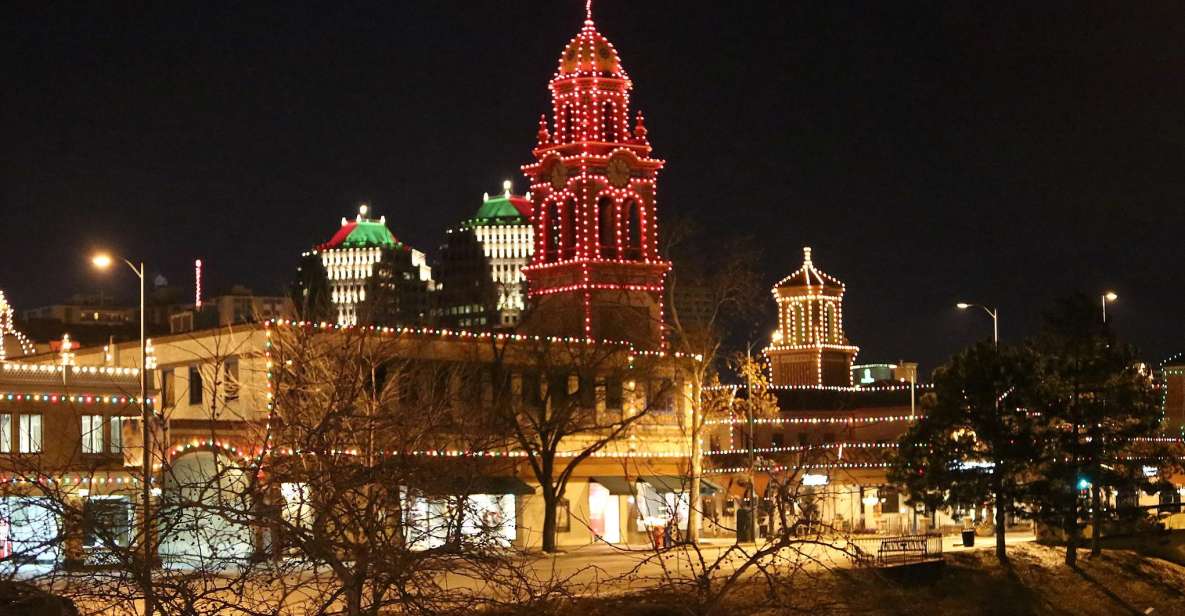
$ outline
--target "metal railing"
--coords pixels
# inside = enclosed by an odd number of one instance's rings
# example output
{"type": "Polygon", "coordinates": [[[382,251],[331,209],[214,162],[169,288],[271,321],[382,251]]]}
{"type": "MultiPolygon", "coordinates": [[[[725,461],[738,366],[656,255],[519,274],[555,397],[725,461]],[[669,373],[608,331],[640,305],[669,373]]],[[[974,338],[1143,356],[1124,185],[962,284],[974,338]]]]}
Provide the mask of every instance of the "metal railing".
{"type": "Polygon", "coordinates": [[[888,567],[943,560],[943,535],[936,533],[925,534],[911,534],[864,536],[853,536],[848,538],[848,550],[857,565],[876,567],[888,567]]]}

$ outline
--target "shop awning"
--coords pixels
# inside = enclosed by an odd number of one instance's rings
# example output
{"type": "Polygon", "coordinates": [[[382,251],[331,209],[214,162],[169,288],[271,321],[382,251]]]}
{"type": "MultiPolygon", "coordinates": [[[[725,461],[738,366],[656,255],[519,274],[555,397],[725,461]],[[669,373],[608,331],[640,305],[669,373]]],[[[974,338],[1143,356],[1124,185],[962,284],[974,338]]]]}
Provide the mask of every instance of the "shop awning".
{"type": "MultiPolygon", "coordinates": [[[[653,487],[656,492],[661,493],[685,493],[690,487],[690,479],[686,477],[666,475],[644,475],[639,478],[653,487]]],[[[700,495],[712,495],[720,491],[720,488],[705,478],[701,478],[700,483],[700,495]]]]}
{"type": "Polygon", "coordinates": [[[617,476],[599,476],[590,478],[590,481],[595,482],[607,488],[612,495],[633,495],[636,491],[633,481],[625,477],[617,476]]]}
{"type": "Polygon", "coordinates": [[[499,476],[477,476],[442,480],[437,482],[426,491],[440,495],[474,495],[479,494],[502,495],[528,495],[535,494],[535,489],[517,477],[499,476]]]}

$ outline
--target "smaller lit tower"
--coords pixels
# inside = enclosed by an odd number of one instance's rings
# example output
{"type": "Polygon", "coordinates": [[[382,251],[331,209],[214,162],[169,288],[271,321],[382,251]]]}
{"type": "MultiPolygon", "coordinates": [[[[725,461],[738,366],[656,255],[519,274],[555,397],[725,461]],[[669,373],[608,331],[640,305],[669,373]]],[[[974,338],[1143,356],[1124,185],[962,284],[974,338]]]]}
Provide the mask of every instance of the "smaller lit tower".
{"type": "Polygon", "coordinates": [[[435,324],[444,327],[466,329],[489,329],[514,328],[519,324],[525,305],[525,280],[522,270],[529,263],[534,247],[530,195],[523,196],[512,194],[512,183],[508,180],[503,183],[503,191],[497,195],[484,194],[481,206],[472,218],[463,221],[459,229],[450,229],[439,253],[440,258],[435,269],[437,284],[437,306],[433,309],[435,324]]]}
{"type": "Polygon", "coordinates": [[[318,246],[311,254],[320,257],[327,278],[330,298],[339,325],[377,324],[392,325],[421,324],[427,317],[429,292],[434,288],[431,271],[424,254],[398,241],[387,226],[385,216],[378,219],[369,218],[369,207],[363,203],[355,220],[341,219],[341,226],[329,241],[318,246]]]}
{"type": "Polygon", "coordinates": [[[773,384],[782,386],[851,387],[851,367],[859,348],[849,345],[844,333],[842,305],[845,287],[842,282],[816,269],[812,263],[810,247],[804,247],[804,262],[801,268],[778,282],[772,290],[778,309],[778,324],[765,353],[771,365],[773,384]]]}

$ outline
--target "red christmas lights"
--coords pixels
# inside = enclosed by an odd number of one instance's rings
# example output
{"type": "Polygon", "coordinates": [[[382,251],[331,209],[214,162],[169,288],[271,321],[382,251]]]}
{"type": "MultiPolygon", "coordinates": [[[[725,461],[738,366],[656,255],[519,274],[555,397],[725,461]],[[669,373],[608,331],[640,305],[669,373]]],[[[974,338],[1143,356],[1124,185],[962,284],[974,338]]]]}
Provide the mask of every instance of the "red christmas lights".
{"type": "Polygon", "coordinates": [[[639,112],[633,131],[629,126],[629,90],[633,87],[612,44],[596,29],[589,6],[587,12],[581,31],[566,45],[549,88],[552,95],[552,125],[549,130],[546,114],[539,119],[537,147],[533,151],[536,161],[522,167],[530,182],[535,214],[535,249],[531,264],[524,269],[531,298],[568,293],[577,297],[583,310],[583,337],[594,338],[593,320],[599,293],[613,291],[635,294],[629,305],[650,304],[656,308],[655,343],[661,340],[662,293],[669,264],[657,254],[656,175],[665,162],[652,158],[643,117],[639,112]]]}

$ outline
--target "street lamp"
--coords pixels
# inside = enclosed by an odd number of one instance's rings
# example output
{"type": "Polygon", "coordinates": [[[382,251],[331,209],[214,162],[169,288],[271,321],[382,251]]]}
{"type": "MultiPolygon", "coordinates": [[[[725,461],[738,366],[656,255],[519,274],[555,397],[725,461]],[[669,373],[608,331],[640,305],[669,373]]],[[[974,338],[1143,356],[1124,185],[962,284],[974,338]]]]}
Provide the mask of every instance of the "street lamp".
{"type": "Polygon", "coordinates": [[[993,339],[994,345],[998,346],[998,322],[999,310],[994,308],[990,309],[985,306],[978,304],[973,304],[962,302],[957,302],[956,307],[961,310],[965,310],[974,307],[978,307],[984,310],[993,320],[993,339]]]}
{"type": "MultiPolygon", "coordinates": [[[[150,422],[151,418],[147,400],[147,369],[146,360],[147,354],[145,332],[145,269],[142,261],[138,266],[126,259],[121,259],[139,277],[140,355],[140,390],[141,424],[143,445],[142,462],[142,498],[143,513],[141,522],[144,552],[144,616],[151,616],[154,610],[152,595],[150,591],[153,559],[153,551],[150,518],[151,496],[150,422]]],[[[106,270],[115,262],[111,255],[104,253],[96,253],[91,260],[96,269],[106,270]]]]}
{"type": "Polygon", "coordinates": [[[1106,307],[1108,302],[1113,302],[1118,299],[1118,295],[1114,291],[1109,291],[1101,294],[1102,317],[1103,323],[1106,323],[1106,307]]]}

